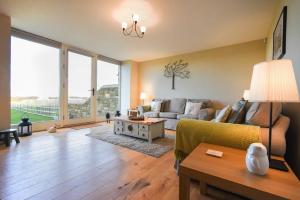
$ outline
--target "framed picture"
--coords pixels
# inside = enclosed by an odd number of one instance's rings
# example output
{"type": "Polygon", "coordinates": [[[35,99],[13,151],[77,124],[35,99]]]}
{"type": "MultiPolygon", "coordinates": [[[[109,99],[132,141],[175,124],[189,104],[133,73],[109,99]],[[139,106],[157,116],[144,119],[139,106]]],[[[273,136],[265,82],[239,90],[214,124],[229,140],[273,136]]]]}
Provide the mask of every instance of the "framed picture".
{"type": "Polygon", "coordinates": [[[286,30],[287,12],[287,6],[285,6],[282,11],[279,18],[274,31],[273,34],[273,60],[280,59],[285,55],[286,51],[286,30]]]}

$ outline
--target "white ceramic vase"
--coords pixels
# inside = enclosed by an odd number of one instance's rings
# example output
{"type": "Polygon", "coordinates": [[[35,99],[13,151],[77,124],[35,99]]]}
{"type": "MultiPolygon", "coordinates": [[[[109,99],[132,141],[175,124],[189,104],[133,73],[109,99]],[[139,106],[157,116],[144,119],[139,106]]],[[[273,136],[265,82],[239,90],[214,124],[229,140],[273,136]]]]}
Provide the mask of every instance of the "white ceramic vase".
{"type": "Polygon", "coordinates": [[[269,168],[269,162],[266,148],[263,144],[259,143],[252,143],[248,148],[246,158],[246,165],[249,172],[259,175],[265,175],[267,172],[269,168]]]}

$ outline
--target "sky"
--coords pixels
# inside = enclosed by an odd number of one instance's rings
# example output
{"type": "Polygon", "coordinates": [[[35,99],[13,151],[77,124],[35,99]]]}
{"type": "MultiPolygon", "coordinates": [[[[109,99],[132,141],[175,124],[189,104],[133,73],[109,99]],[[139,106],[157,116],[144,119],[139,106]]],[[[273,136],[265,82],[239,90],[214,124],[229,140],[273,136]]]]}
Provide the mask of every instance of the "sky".
{"type": "MultiPolygon", "coordinates": [[[[11,93],[12,97],[18,97],[37,96],[42,99],[49,97],[59,97],[59,76],[60,72],[59,67],[59,49],[15,37],[11,37],[11,93]]],[[[71,52],[69,53],[68,63],[69,61],[68,74],[69,78],[68,85],[69,96],[86,97],[90,97],[91,81],[91,64],[92,62],[90,57],[71,52]]],[[[118,67],[117,65],[101,61],[97,61],[97,89],[104,85],[113,84],[118,84],[118,67]]]]}

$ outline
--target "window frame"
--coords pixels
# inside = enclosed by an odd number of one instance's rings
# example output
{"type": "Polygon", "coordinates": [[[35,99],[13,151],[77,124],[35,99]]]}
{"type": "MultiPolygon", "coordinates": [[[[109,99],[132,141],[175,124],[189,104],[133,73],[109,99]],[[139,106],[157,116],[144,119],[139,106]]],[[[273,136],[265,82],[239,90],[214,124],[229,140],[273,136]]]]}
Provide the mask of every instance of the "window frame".
{"type": "Polygon", "coordinates": [[[92,59],[92,73],[91,77],[92,85],[91,83],[92,88],[97,88],[97,61],[99,60],[107,62],[118,65],[119,81],[118,79],[119,89],[119,100],[118,107],[120,110],[121,104],[121,61],[108,57],[86,50],[70,45],[45,37],[41,36],[13,27],[11,27],[11,36],[34,42],[48,46],[58,48],[60,53],[59,64],[60,69],[59,70],[60,74],[59,75],[59,96],[60,102],[59,115],[59,119],[54,121],[44,122],[39,122],[33,123],[33,131],[38,131],[47,129],[50,126],[56,125],[62,127],[68,125],[75,124],[79,124],[89,122],[98,121],[96,111],[96,95],[91,98],[92,103],[91,108],[91,118],[87,121],[68,120],[67,114],[67,104],[68,92],[67,94],[68,86],[68,51],[69,51],[91,57],[92,59]]]}

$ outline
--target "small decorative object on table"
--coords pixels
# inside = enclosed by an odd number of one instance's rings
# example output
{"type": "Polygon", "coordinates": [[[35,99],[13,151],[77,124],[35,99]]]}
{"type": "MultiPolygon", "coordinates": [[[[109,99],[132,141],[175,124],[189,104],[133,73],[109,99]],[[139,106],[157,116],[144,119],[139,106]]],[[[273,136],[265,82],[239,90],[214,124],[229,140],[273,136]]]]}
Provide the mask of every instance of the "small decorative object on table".
{"type": "Polygon", "coordinates": [[[109,123],[110,123],[110,113],[108,111],[106,114],[106,122],[109,123]]]}
{"type": "Polygon", "coordinates": [[[137,117],[139,115],[139,111],[135,109],[128,109],[127,115],[129,116],[127,117],[132,116],[137,117]]]}
{"type": "Polygon", "coordinates": [[[249,172],[260,175],[265,175],[267,172],[269,168],[269,162],[266,148],[263,144],[259,143],[252,143],[248,148],[246,156],[246,165],[249,172]]]}
{"type": "Polygon", "coordinates": [[[143,121],[144,120],[144,116],[138,116],[140,117],[134,116],[129,116],[128,119],[130,120],[139,121],[143,121]]]}
{"type": "Polygon", "coordinates": [[[18,132],[19,136],[28,136],[32,135],[32,124],[29,119],[30,118],[24,117],[21,119],[21,123],[19,123],[18,128],[18,132]]]}

